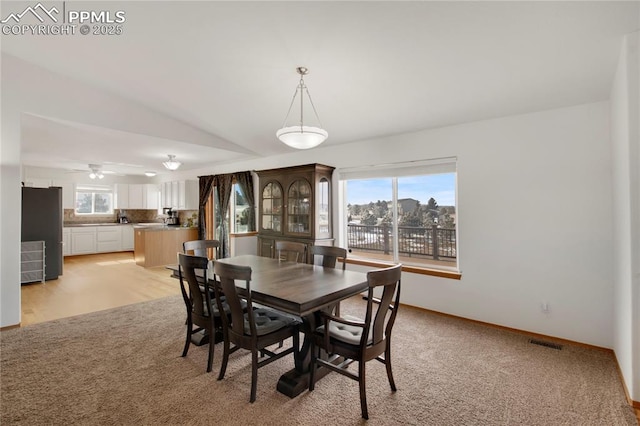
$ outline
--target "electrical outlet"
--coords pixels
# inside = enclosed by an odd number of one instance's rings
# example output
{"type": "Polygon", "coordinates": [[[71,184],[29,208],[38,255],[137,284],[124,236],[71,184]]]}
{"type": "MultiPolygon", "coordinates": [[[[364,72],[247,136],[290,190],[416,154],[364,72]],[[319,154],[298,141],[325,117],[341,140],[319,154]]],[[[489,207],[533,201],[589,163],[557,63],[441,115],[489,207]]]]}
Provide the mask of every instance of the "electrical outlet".
{"type": "Polygon", "coordinates": [[[550,312],[550,308],[548,302],[543,301],[540,305],[541,312],[545,313],[549,313],[550,312]]]}

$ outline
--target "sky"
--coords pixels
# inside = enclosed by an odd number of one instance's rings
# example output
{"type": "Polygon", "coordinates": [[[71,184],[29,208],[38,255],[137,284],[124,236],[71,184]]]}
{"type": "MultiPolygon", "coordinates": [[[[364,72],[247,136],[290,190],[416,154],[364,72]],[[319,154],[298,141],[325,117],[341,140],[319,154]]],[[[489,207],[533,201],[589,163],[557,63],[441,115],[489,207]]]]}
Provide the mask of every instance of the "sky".
{"type": "MultiPolygon", "coordinates": [[[[421,204],[427,204],[429,198],[433,197],[439,206],[455,206],[455,173],[449,173],[445,174],[436,174],[420,176],[398,178],[398,199],[411,198],[419,200],[421,204]]],[[[380,200],[391,201],[392,197],[392,182],[391,178],[377,179],[349,180],[347,183],[347,204],[366,204],[380,200]]]]}

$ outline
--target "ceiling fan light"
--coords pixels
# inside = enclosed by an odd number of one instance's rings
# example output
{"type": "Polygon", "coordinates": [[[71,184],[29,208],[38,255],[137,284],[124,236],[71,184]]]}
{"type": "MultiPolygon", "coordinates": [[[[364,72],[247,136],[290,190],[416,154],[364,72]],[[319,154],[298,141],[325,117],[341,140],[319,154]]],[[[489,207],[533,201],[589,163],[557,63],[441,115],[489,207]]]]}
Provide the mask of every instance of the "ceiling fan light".
{"type": "Polygon", "coordinates": [[[169,160],[162,163],[166,169],[173,171],[176,170],[181,166],[181,163],[175,160],[175,155],[168,155],[169,159],[169,160]]]}
{"type": "Polygon", "coordinates": [[[89,175],[89,176],[91,179],[95,179],[97,178],[97,174],[95,172],[91,172],[89,175]]]}
{"type": "Polygon", "coordinates": [[[309,149],[318,146],[328,138],[328,132],[321,128],[306,126],[292,126],[290,127],[285,127],[277,131],[276,134],[279,140],[287,145],[297,149],[309,149]]]}

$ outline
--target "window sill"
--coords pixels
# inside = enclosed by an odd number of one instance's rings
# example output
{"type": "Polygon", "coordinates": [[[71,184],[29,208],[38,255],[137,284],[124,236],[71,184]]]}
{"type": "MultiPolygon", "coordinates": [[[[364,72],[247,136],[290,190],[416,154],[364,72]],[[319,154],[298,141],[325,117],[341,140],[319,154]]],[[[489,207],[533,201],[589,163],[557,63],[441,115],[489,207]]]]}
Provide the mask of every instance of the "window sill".
{"type": "MultiPolygon", "coordinates": [[[[417,274],[434,276],[444,278],[459,280],[461,279],[461,273],[457,272],[433,269],[415,266],[403,265],[402,271],[417,274]]],[[[380,268],[388,267],[393,265],[392,263],[378,262],[349,258],[343,260],[345,263],[350,264],[380,268]]]]}

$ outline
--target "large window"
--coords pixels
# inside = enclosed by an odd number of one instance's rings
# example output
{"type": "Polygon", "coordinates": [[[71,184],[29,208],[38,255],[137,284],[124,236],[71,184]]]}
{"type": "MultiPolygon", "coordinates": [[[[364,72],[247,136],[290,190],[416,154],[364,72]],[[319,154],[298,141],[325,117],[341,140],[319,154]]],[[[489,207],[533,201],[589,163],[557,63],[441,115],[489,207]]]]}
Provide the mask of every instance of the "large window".
{"type": "Polygon", "coordinates": [[[113,191],[111,187],[107,186],[90,185],[84,186],[79,185],[76,187],[75,198],[75,214],[80,215],[109,215],[113,214],[113,191]]]}
{"type": "Polygon", "coordinates": [[[408,265],[454,270],[458,270],[456,212],[456,182],[455,159],[411,162],[405,165],[340,171],[345,202],[345,238],[350,257],[391,262],[401,262],[408,265]]]}

